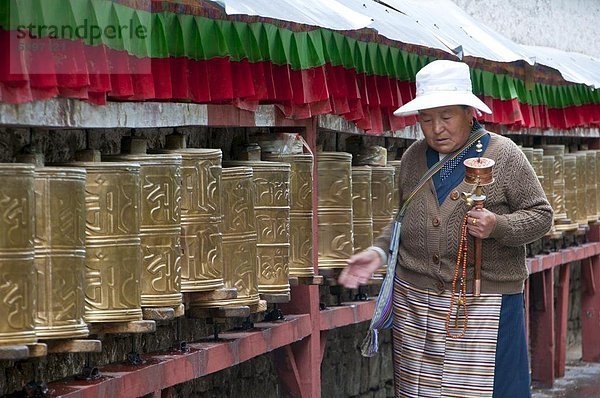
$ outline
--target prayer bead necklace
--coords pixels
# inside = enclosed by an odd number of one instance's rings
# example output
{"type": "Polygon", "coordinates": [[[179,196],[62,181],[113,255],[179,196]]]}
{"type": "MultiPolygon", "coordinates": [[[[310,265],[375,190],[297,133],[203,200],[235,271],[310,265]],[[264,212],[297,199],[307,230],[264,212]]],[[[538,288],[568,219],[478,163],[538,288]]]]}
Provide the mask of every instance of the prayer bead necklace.
{"type": "Polygon", "coordinates": [[[445,328],[447,336],[451,338],[462,338],[466,333],[468,321],[468,317],[466,291],[466,275],[468,247],[468,235],[467,222],[468,217],[466,214],[462,224],[458,251],[454,275],[452,285],[450,307],[446,319],[445,328]],[[455,329],[459,329],[459,319],[460,309],[462,305],[464,317],[464,321],[461,333],[457,334],[453,334],[450,330],[450,322],[453,309],[456,303],[455,329]],[[457,290],[457,282],[460,283],[457,290]]]}

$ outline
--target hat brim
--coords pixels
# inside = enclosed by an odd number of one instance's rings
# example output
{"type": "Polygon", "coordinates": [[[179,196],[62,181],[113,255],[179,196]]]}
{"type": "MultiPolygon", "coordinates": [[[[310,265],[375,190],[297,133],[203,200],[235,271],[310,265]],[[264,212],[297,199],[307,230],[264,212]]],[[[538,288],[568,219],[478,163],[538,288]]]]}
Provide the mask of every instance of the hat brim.
{"type": "Polygon", "coordinates": [[[473,107],[483,112],[490,114],[492,113],[491,109],[475,95],[469,92],[454,92],[436,92],[428,94],[423,94],[410,101],[399,108],[393,113],[396,116],[408,116],[417,114],[419,110],[455,105],[464,105],[473,107]]]}

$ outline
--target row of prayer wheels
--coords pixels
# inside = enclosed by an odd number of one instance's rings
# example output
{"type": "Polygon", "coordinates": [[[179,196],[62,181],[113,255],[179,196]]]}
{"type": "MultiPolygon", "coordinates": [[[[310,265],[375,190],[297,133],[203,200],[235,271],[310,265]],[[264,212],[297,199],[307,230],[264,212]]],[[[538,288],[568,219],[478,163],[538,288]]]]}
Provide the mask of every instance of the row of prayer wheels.
{"type": "Polygon", "coordinates": [[[179,307],[183,302],[182,293],[210,291],[225,287],[238,289],[237,298],[224,302],[191,301],[188,305],[203,307],[258,304],[260,293],[289,293],[289,276],[312,276],[312,155],[270,155],[271,162],[231,162],[223,169],[221,151],[217,149],[187,149],[182,135],[167,136],[167,149],[147,155],[144,140],[131,139],[123,144],[124,154],[101,157],[97,151],[84,151],[71,163],[46,168],[38,155],[27,155],[21,161],[30,163],[0,164],[0,183],[3,187],[0,197],[0,295],[0,345],[28,344],[40,339],[76,338],[88,335],[87,323],[133,321],[142,319],[142,308],[179,307]]]}
{"type": "Polygon", "coordinates": [[[580,226],[584,226],[596,222],[600,219],[600,178],[600,150],[581,150],[570,152],[564,145],[545,145],[539,148],[525,147],[521,148],[537,175],[549,201],[554,209],[554,230],[559,231],[575,230],[580,226]]]}
{"type": "MultiPolygon", "coordinates": [[[[374,236],[378,236],[393,218],[398,209],[397,185],[396,176],[400,166],[400,161],[389,162],[387,166],[352,166],[352,157],[351,153],[333,152],[319,152],[317,156],[318,180],[318,199],[319,269],[340,269],[345,267],[347,259],[355,253],[365,249],[372,245],[374,236]]],[[[385,267],[379,271],[385,273],[385,267]]]]}

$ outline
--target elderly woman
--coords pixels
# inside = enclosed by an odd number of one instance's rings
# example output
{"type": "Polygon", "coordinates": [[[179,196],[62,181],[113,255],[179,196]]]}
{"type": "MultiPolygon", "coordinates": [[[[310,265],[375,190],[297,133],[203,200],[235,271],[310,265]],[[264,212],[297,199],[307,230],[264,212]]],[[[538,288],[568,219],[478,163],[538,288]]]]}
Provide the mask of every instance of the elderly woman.
{"type": "MultiPolygon", "coordinates": [[[[404,213],[396,264],[389,264],[388,272],[395,273],[393,284],[393,322],[394,372],[397,397],[530,397],[530,385],[527,346],[524,323],[524,282],[528,276],[525,258],[525,244],[542,237],[551,227],[553,212],[532,168],[519,148],[509,139],[484,130],[472,115],[476,110],[491,113],[490,109],[472,93],[469,69],[465,63],[441,60],[426,65],[416,75],[417,97],[396,111],[396,115],[417,114],[425,138],[414,143],[404,154],[399,179],[401,204],[405,202],[426,172],[449,153],[453,155],[412,198],[404,213]],[[463,192],[470,192],[474,186],[464,183],[465,171],[463,160],[481,155],[496,162],[493,171],[494,182],[483,189],[487,198],[483,209],[472,208],[461,197],[463,192]],[[473,241],[468,235],[482,239],[481,296],[473,295],[473,241]],[[461,264],[466,250],[468,266],[463,269],[461,264]]],[[[344,286],[353,288],[366,283],[377,269],[387,263],[392,222],[375,241],[374,246],[350,258],[339,279],[344,286]]]]}

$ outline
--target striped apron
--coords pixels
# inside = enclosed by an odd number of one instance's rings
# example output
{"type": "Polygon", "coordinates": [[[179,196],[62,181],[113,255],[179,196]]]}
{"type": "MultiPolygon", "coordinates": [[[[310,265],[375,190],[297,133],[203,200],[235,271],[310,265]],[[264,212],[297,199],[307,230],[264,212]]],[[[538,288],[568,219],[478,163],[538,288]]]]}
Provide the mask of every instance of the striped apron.
{"type": "MultiPolygon", "coordinates": [[[[438,293],[428,290],[417,288],[396,278],[394,290],[394,327],[393,331],[394,361],[394,369],[396,397],[462,397],[492,397],[494,393],[494,378],[496,349],[502,299],[502,294],[483,294],[477,298],[467,294],[468,324],[466,334],[461,338],[451,338],[446,335],[445,324],[451,297],[450,292],[438,293]]],[[[458,329],[451,329],[452,334],[460,334],[464,317],[460,315],[458,329]]],[[[450,325],[455,327],[455,314],[451,314],[450,325]]]]}

